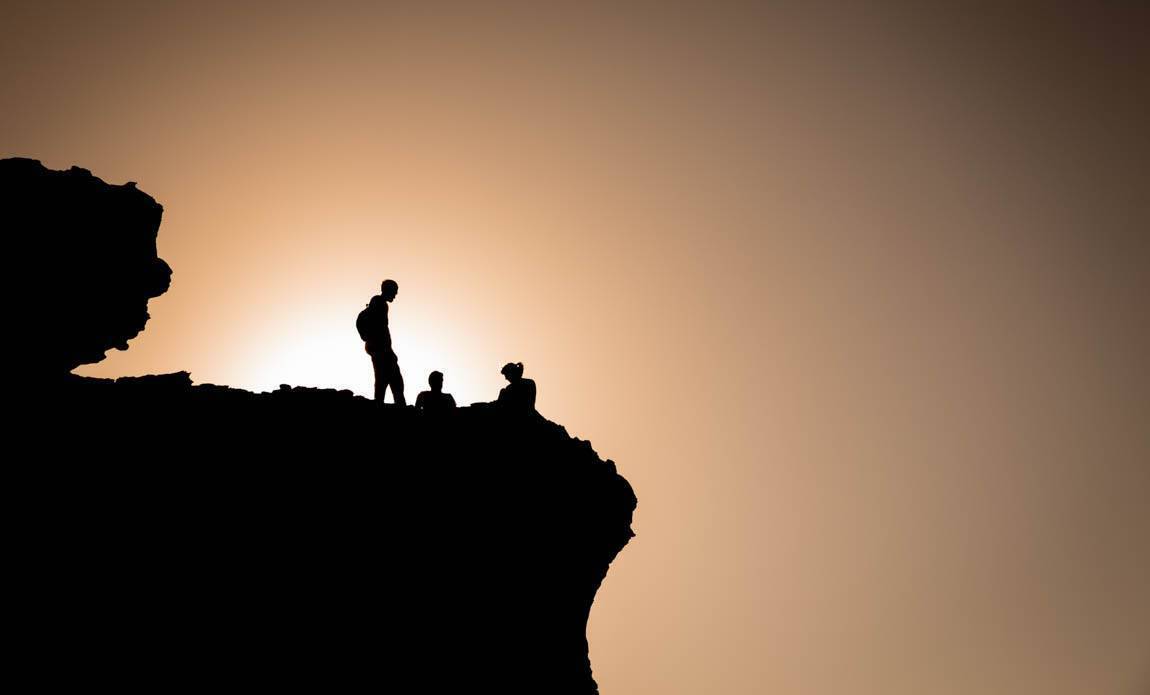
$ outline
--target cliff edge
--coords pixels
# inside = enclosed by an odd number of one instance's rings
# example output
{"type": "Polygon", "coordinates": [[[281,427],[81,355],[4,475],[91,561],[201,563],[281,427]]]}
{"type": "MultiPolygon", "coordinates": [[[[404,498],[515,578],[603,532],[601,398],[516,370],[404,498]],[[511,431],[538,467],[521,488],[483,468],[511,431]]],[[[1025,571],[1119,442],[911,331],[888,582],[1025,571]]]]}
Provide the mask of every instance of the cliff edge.
{"type": "Polygon", "coordinates": [[[15,325],[10,324],[9,351],[22,372],[42,377],[102,360],[109,349],[127,350],[127,341],[142,331],[148,319],[148,300],[168,290],[172,269],[157,255],[156,240],[163,207],[132,183],[111,186],[80,167],[55,172],[28,158],[0,159],[0,218],[11,253],[9,272],[19,294],[13,297],[15,325]]]}
{"type": "MultiPolygon", "coordinates": [[[[113,211],[123,202],[70,202],[71,181],[53,205],[72,210],[49,225],[12,228],[25,239],[70,220],[84,228],[85,244],[55,248],[55,257],[97,286],[109,275],[71,252],[90,254],[96,237],[127,255],[109,265],[123,273],[91,292],[115,304],[83,320],[83,332],[65,327],[51,335],[60,348],[40,351],[31,387],[18,393],[15,455],[6,466],[16,525],[9,566],[18,646],[11,656],[44,686],[111,685],[133,691],[194,687],[323,689],[382,688],[384,692],[596,693],[585,636],[590,607],[611,562],[632,536],[630,525],[637,498],[613,462],[539,415],[477,405],[436,416],[363,399],[345,391],[285,387],[263,395],[214,385],[194,385],[187,373],[107,380],[70,376],[69,369],[126,340],[144,324],[147,300],[165,288],[170,271],[154,254],[158,204],[109,185],[107,195],[127,202],[123,229],[113,215],[86,220],[83,209],[113,211]]],[[[13,176],[44,176],[24,160],[0,162],[0,187],[13,186],[13,176]]],[[[90,186],[89,174],[61,172],[90,186]]]]}

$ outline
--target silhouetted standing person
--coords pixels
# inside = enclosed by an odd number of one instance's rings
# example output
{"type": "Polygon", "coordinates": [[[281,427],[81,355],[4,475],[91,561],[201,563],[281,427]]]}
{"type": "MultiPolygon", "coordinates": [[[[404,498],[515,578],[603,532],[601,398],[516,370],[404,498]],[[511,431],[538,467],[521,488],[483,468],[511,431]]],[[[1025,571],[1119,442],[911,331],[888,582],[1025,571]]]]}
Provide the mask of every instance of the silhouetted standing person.
{"type": "Polygon", "coordinates": [[[524,365],[520,363],[508,363],[502,368],[501,373],[510,383],[501,390],[496,403],[501,406],[516,411],[534,411],[536,398],[536,386],[534,381],[523,377],[524,365]]]}
{"type": "Polygon", "coordinates": [[[417,409],[431,413],[441,412],[455,408],[456,404],[454,399],[451,395],[442,391],[443,385],[443,374],[438,371],[433,371],[429,374],[428,381],[431,390],[421,392],[417,397],[415,405],[417,409]]]}
{"type": "Polygon", "coordinates": [[[359,333],[365,344],[365,351],[371,355],[375,378],[374,395],[375,400],[383,402],[388,386],[392,390],[394,401],[397,405],[406,405],[403,380],[399,369],[397,355],[393,352],[388,320],[389,304],[397,295],[398,285],[395,281],[388,279],[381,284],[381,294],[373,297],[365,309],[360,312],[356,324],[359,333]]]}

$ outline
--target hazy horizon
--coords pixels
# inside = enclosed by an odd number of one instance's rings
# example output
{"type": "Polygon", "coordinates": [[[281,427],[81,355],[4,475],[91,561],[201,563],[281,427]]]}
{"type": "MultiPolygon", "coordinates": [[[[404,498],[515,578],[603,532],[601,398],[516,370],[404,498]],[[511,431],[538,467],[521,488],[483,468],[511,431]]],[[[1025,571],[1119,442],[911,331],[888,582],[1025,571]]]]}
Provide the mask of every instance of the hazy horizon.
{"type": "Polygon", "coordinates": [[[505,361],[522,361],[539,388],[538,409],[617,463],[637,492],[636,537],[614,563],[593,607],[588,633],[594,674],[604,695],[683,694],[908,695],[1144,695],[1150,687],[1150,150],[1150,7],[1131,3],[534,3],[76,3],[0,1],[0,18],[10,35],[0,49],[0,156],[32,157],[57,170],[80,165],[112,184],[133,181],[165,207],[158,252],[175,270],[170,291],[150,303],[151,322],[131,346],[77,372],[102,377],[190,370],[195,381],[268,391],[283,383],[371,391],[371,367],[353,322],[385,277],[401,285],[390,319],[410,402],[436,368],[460,404],[495,398],[505,361]]]}

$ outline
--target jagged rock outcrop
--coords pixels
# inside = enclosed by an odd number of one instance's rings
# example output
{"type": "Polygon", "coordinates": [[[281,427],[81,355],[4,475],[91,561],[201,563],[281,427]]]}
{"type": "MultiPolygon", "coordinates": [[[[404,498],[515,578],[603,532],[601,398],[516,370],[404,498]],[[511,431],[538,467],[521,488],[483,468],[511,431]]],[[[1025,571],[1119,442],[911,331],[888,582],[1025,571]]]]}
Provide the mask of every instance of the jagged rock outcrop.
{"type": "MultiPolygon", "coordinates": [[[[14,456],[6,466],[14,538],[6,566],[17,646],[8,653],[45,689],[108,686],[137,693],[178,688],[452,693],[479,692],[589,695],[597,692],[588,659],[586,624],[594,597],[614,558],[632,536],[630,525],[637,498],[614,464],[543,416],[478,404],[436,416],[366,400],[345,391],[285,387],[265,394],[192,382],[186,373],[122,379],[54,378],[16,394],[14,456]]],[[[75,332],[54,333],[70,362],[86,352],[67,343],[75,332]]],[[[123,334],[93,320],[83,338],[123,334]]],[[[79,248],[101,255],[91,234],[79,248]]],[[[159,286],[138,282],[137,300],[159,286]]],[[[131,268],[149,266],[151,256],[142,252],[131,268]]],[[[96,295],[124,299],[124,291],[97,290],[96,295]]],[[[99,229],[121,230],[110,216],[99,229]]],[[[120,320],[120,309],[95,314],[120,320]]],[[[65,244],[54,257],[73,253],[65,244]]]]}
{"type": "Polygon", "coordinates": [[[64,624],[68,642],[79,648],[52,647],[76,668],[123,681],[213,686],[238,680],[266,687],[307,685],[327,691],[366,686],[401,692],[595,693],[584,630],[594,597],[615,555],[630,539],[635,496],[612,462],[601,460],[591,447],[540,416],[472,405],[437,418],[330,390],[286,389],[266,394],[189,383],[186,374],[113,381],[76,378],[58,386],[49,422],[63,436],[44,439],[36,455],[52,462],[22,485],[22,500],[37,510],[40,559],[25,565],[39,587],[48,587],[40,617],[52,632],[37,639],[51,642],[64,624]]]}
{"type": "Polygon", "coordinates": [[[29,158],[0,159],[0,215],[10,249],[17,249],[10,259],[16,276],[24,280],[23,294],[13,301],[19,308],[18,325],[12,327],[18,339],[9,343],[20,368],[34,375],[63,374],[82,364],[99,362],[109,348],[127,349],[127,342],[142,331],[148,319],[147,301],[167,291],[172,270],[157,254],[156,239],[163,207],[132,183],[111,186],[78,166],[66,171],[54,171],[29,158]]]}

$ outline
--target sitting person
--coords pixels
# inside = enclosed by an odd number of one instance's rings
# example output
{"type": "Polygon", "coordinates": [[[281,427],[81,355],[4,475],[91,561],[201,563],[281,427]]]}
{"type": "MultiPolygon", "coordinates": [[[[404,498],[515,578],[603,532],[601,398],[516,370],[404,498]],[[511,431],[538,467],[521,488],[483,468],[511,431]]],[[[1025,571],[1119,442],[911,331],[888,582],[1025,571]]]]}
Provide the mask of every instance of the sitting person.
{"type": "Polygon", "coordinates": [[[443,385],[443,374],[438,371],[432,371],[427,379],[432,390],[419,393],[415,405],[417,410],[429,412],[440,412],[452,409],[456,407],[455,399],[449,394],[442,391],[443,385]]]}
{"type": "Polygon", "coordinates": [[[508,363],[502,368],[501,373],[510,383],[500,391],[496,404],[517,411],[535,411],[536,387],[534,380],[523,378],[523,363],[508,363]]]}

